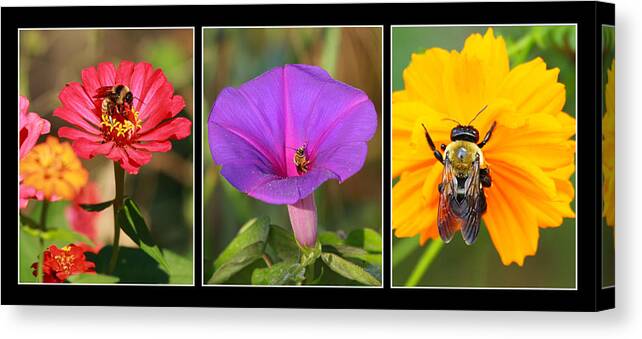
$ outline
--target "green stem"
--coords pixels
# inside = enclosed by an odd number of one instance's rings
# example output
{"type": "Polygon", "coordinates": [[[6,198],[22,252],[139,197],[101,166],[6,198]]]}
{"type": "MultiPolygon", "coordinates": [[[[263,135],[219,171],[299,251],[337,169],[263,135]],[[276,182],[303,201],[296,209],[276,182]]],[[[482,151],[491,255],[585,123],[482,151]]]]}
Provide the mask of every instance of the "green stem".
{"type": "Polygon", "coordinates": [[[263,254],[263,256],[262,257],[268,268],[271,268],[272,266],[273,265],[271,260],[267,254],[263,254]]]}
{"type": "MultiPolygon", "coordinates": [[[[45,248],[44,247],[44,240],[41,235],[39,238],[40,248],[39,254],[40,252],[37,274],[37,282],[42,284],[43,280],[43,266],[44,252],[45,248]]],[[[50,203],[49,200],[45,198],[43,201],[40,217],[39,227],[43,233],[46,232],[47,227],[46,225],[47,215],[50,203]]]]}
{"type": "Polygon", "coordinates": [[[41,213],[40,217],[40,221],[39,225],[40,229],[44,232],[47,230],[46,223],[46,218],[49,207],[50,202],[46,199],[43,200],[43,201],[41,213]]]}
{"type": "Polygon", "coordinates": [[[315,273],[316,275],[315,268],[315,261],[306,267],[305,274],[305,278],[306,284],[310,284],[314,282],[315,278],[315,273]]]}
{"type": "Polygon", "coordinates": [[[425,251],[409,278],[405,284],[405,286],[410,287],[416,286],[424,275],[426,271],[434,260],[442,248],[444,243],[440,240],[432,240],[428,246],[427,246],[425,251]]]}
{"type": "Polygon", "coordinates": [[[118,222],[118,212],[122,205],[124,194],[124,186],[125,176],[123,168],[116,162],[114,162],[115,190],[115,197],[113,203],[114,229],[114,235],[112,249],[112,255],[109,263],[108,270],[108,274],[112,273],[116,267],[119,251],[120,226],[118,222]]]}

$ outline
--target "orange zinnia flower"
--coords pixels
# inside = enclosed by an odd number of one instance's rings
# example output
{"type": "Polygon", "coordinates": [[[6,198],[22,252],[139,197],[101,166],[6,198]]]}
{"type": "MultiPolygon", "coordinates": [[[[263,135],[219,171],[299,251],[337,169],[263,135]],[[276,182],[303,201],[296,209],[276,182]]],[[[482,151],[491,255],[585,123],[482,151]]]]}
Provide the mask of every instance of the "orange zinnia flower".
{"type": "Polygon", "coordinates": [[[57,197],[67,200],[71,200],[86,184],[88,179],[88,173],[72,149],[69,143],[60,143],[56,137],[49,136],[44,143],[36,145],[20,162],[20,174],[24,179],[24,184],[31,187],[44,194],[45,199],[50,200],[57,197]]]}
{"type": "Polygon", "coordinates": [[[483,149],[484,160],[490,170],[492,186],[484,189],[488,207],[482,218],[504,265],[514,262],[522,266],[525,256],[536,254],[540,227],[558,227],[564,219],[576,216],[570,206],[574,196],[574,186],[570,179],[575,170],[574,164],[575,142],[569,139],[575,134],[575,119],[562,111],[566,99],[565,86],[557,81],[559,69],[548,69],[540,57],[510,69],[505,42],[502,37],[495,37],[491,28],[484,35],[474,34],[467,38],[462,52],[433,48],[412,56],[411,63],[403,72],[405,89],[393,93],[392,136],[392,175],[401,178],[393,189],[393,211],[392,222],[396,237],[412,237],[420,234],[420,244],[438,237],[437,216],[439,193],[437,188],[442,176],[443,165],[436,160],[425,139],[422,124],[427,127],[436,145],[450,144],[450,132],[455,125],[450,119],[466,124],[484,107],[488,106],[473,123],[482,138],[495,120],[497,125],[492,137],[483,149]]]}

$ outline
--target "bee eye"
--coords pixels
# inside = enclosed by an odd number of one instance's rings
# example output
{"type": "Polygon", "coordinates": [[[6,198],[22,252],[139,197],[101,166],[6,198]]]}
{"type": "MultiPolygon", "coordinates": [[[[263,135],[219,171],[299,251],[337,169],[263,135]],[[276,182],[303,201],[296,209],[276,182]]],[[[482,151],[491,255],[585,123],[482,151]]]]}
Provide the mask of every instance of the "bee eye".
{"type": "Polygon", "coordinates": [[[133,96],[131,92],[129,92],[125,95],[125,99],[127,102],[131,102],[133,100],[133,96]]]}

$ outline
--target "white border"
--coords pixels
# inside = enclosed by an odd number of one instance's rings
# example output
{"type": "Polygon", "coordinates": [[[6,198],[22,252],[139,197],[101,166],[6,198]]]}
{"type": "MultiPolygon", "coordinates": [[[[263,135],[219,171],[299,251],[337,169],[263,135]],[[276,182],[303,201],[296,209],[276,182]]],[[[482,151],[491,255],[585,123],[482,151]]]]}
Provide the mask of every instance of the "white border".
{"type": "MultiPolygon", "coordinates": [[[[17,32],[18,36],[17,42],[18,58],[18,65],[17,69],[18,79],[18,92],[20,97],[20,31],[69,31],[92,30],[188,30],[192,30],[192,106],[192,117],[196,116],[194,109],[196,105],[194,101],[195,97],[194,80],[195,82],[195,63],[194,59],[195,51],[195,26],[161,26],[157,27],[106,27],[52,28],[18,28],[17,32]]],[[[152,286],[175,287],[195,287],[195,231],[194,222],[192,222],[192,284],[161,284],[147,283],[143,284],[125,283],[106,284],[100,283],[93,284],[91,283],[76,283],[72,284],[66,283],[52,283],[20,282],[20,239],[21,231],[19,222],[18,227],[18,267],[18,285],[42,285],[81,286],[152,286]]],[[[193,156],[192,163],[192,183],[193,187],[192,191],[193,207],[193,221],[196,214],[195,193],[194,194],[195,180],[195,168],[194,164],[195,146],[196,141],[194,137],[195,124],[192,121],[192,131],[191,135],[194,140],[192,144],[192,152],[193,156]]],[[[19,172],[20,157],[18,148],[18,174],[19,172]]],[[[18,205],[18,220],[20,220],[20,209],[18,205]]],[[[18,192],[20,183],[18,179],[18,192]]],[[[17,128],[19,129],[19,120],[17,128]]]]}
{"type": "MultiPolygon", "coordinates": [[[[601,290],[603,290],[611,288],[615,288],[616,281],[615,278],[616,271],[615,244],[613,249],[614,251],[613,265],[614,267],[614,284],[605,286],[604,283],[604,262],[605,264],[604,255],[605,253],[603,244],[602,243],[601,258],[601,265],[602,273],[600,279],[601,290]]],[[[601,24],[601,35],[600,48],[603,48],[604,39],[603,36],[605,27],[609,27],[613,28],[615,38],[615,25],[601,24]]],[[[605,86],[604,81],[604,73],[603,70],[600,74],[601,82],[601,86],[605,86]]],[[[600,52],[600,67],[604,67],[603,53],[600,52]]],[[[604,196],[602,199],[602,213],[604,208],[604,196]]],[[[605,102],[603,102],[600,110],[604,109],[605,102]]],[[[601,230],[603,225],[601,219],[600,225],[601,230]]],[[[606,94],[603,95],[604,100],[606,100],[606,94]]],[[[615,46],[614,48],[614,60],[615,58],[615,46]]],[[[615,205],[614,208],[618,208],[615,205]]],[[[602,125],[602,130],[604,128],[602,125]]],[[[601,112],[602,114],[605,112],[601,112]]],[[[605,89],[602,90],[605,91],[605,89]]],[[[599,239],[602,240],[602,238],[599,239]]]]}
{"type": "MultiPolygon", "coordinates": [[[[578,116],[577,85],[577,64],[578,58],[577,23],[542,23],[540,24],[474,24],[420,25],[391,25],[390,28],[390,92],[392,98],[393,88],[393,81],[392,77],[393,69],[393,32],[395,28],[409,28],[413,27],[422,28],[445,27],[487,27],[485,28],[504,26],[512,27],[529,26],[575,26],[575,33],[576,49],[575,58],[575,112],[576,130],[575,139],[576,143],[575,158],[575,163],[576,167],[575,174],[575,245],[575,287],[571,288],[520,287],[474,287],[458,286],[454,287],[446,286],[417,286],[411,287],[394,285],[392,264],[390,266],[390,289],[465,289],[488,290],[578,290],[578,228],[577,215],[578,205],[577,201],[578,195],[578,179],[577,171],[578,157],[577,146],[578,136],[577,120],[578,116]]],[[[390,247],[392,252],[392,246],[394,235],[392,224],[392,193],[390,211],[391,218],[390,237],[390,247]]],[[[392,147],[392,127],[390,131],[391,149],[392,147]]],[[[391,193],[392,191],[392,174],[391,172],[390,183],[391,193]]],[[[390,111],[392,117],[392,99],[390,105],[390,111]]],[[[392,151],[389,160],[392,165],[392,151]]],[[[390,260],[392,261],[392,253],[390,260]]]]}
{"type": "MultiPolygon", "coordinates": [[[[204,34],[206,29],[287,29],[310,28],[381,28],[381,67],[381,110],[380,114],[381,122],[381,143],[382,157],[385,152],[383,134],[386,127],[384,116],[384,92],[383,85],[385,77],[383,64],[384,56],[384,25],[303,25],[299,26],[203,26],[201,29],[201,69],[203,74],[205,73],[204,66],[204,34]]],[[[238,287],[267,288],[335,288],[384,289],[385,276],[383,270],[383,266],[385,259],[385,248],[382,241],[382,268],[381,285],[377,286],[328,285],[256,285],[234,284],[207,284],[204,278],[205,269],[203,258],[200,264],[202,268],[201,273],[201,277],[202,287],[229,287],[233,288],[238,287]]],[[[380,164],[381,170],[381,235],[383,238],[384,232],[384,215],[385,193],[383,188],[384,180],[384,175],[383,156],[380,164]]],[[[209,155],[209,148],[204,145],[201,157],[201,175],[204,176],[204,163],[203,159],[206,147],[209,155]]],[[[201,76],[201,105],[205,101],[204,97],[205,95],[203,83],[205,78],[201,76]]],[[[201,227],[202,235],[204,235],[204,213],[201,214],[201,227]]],[[[204,236],[202,236],[201,253],[201,257],[204,258],[203,254],[204,248],[204,236]]],[[[204,135],[207,135],[207,122],[202,127],[204,135]]],[[[201,199],[203,204],[203,194],[204,190],[201,188],[201,199]]],[[[203,116],[207,115],[204,108],[203,108],[203,116]]],[[[208,117],[210,112],[207,112],[208,117]]]]}

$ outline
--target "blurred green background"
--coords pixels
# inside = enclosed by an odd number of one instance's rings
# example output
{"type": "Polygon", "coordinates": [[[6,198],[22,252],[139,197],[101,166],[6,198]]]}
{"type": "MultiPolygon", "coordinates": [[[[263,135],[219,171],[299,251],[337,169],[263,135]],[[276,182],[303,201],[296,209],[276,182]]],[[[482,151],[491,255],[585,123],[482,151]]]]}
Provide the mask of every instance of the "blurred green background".
{"type": "MultiPolygon", "coordinates": [[[[170,29],[164,30],[146,29],[104,30],[22,30],[19,37],[20,58],[19,71],[20,80],[19,93],[30,100],[29,112],[36,112],[51,122],[52,127],[49,135],[57,136],[58,128],[67,124],[63,120],[53,116],[53,112],[60,104],[58,94],[67,82],[80,82],[82,69],[104,62],[112,62],[117,66],[122,59],[135,62],[148,61],[155,68],[161,68],[175,90],[175,94],[185,97],[186,107],[179,115],[193,119],[193,29],[170,29]]],[[[173,141],[172,151],[167,153],[154,153],[151,162],[142,167],[138,175],[126,175],[125,194],[134,198],[141,208],[154,239],[160,247],[175,252],[191,262],[193,249],[193,138],[191,137],[178,141],[173,141]]],[[[114,178],[112,162],[101,155],[91,160],[83,160],[83,164],[90,174],[90,180],[97,183],[101,202],[114,197],[114,178]]],[[[98,224],[100,241],[109,245],[113,236],[113,219],[111,207],[99,214],[98,224]]],[[[69,201],[51,203],[48,224],[52,227],[69,227],[63,213],[69,201]]],[[[34,217],[38,215],[41,203],[33,200],[23,213],[34,217]]],[[[137,247],[123,232],[120,245],[137,247]]],[[[21,247],[29,246],[31,239],[23,232],[21,236],[21,247]]],[[[33,279],[28,268],[21,267],[25,280],[33,279]]],[[[21,266],[28,266],[32,261],[29,254],[25,254],[21,266]]]]}
{"type": "Polygon", "coordinates": [[[362,170],[340,185],[334,180],[324,183],[316,192],[320,230],[348,232],[353,229],[367,227],[381,233],[381,141],[381,94],[382,88],[381,61],[381,28],[364,28],[268,28],[246,29],[205,29],[203,35],[203,80],[204,84],[203,113],[203,162],[204,166],[203,215],[204,260],[206,279],[213,261],[237,233],[240,227],[251,218],[266,215],[270,217],[272,223],[290,229],[289,219],[286,206],[266,204],[236,190],[219,174],[220,167],[214,166],[207,141],[207,118],[217,96],[224,87],[236,87],[275,67],[290,63],[300,63],[320,66],[330,73],[333,78],[365,91],[374,104],[378,115],[378,129],[369,143],[367,158],[362,170]]]}
{"type": "MultiPolygon", "coordinates": [[[[606,219],[602,217],[602,286],[611,286],[615,284],[615,227],[609,227],[606,223],[606,219]]],[[[602,26],[602,89],[603,106],[602,104],[603,114],[606,110],[606,102],[604,99],[607,80],[607,71],[611,68],[613,60],[615,57],[615,28],[611,26],[602,26]]]]}
{"type": "MultiPolygon", "coordinates": [[[[459,236],[454,237],[452,242],[444,246],[417,285],[426,286],[473,287],[523,287],[574,288],[576,270],[575,219],[566,219],[560,228],[540,229],[540,239],[537,255],[526,258],[523,268],[513,264],[509,266],[503,265],[486,229],[483,224],[475,245],[467,246],[459,236]]],[[[563,111],[575,117],[575,26],[501,26],[493,27],[496,36],[504,36],[509,54],[511,68],[539,56],[543,58],[549,68],[560,68],[559,81],[566,86],[566,103],[563,111]]],[[[412,53],[419,53],[433,47],[461,51],[466,38],[473,33],[485,34],[487,26],[468,26],[464,27],[401,27],[392,29],[392,64],[393,90],[403,90],[403,71],[409,64],[412,53]]],[[[393,285],[398,286],[404,285],[424,252],[425,247],[419,247],[419,236],[412,238],[393,238],[393,285]]],[[[575,175],[570,179],[575,184],[575,175]]],[[[575,200],[571,205],[575,209],[575,200]]]]}

